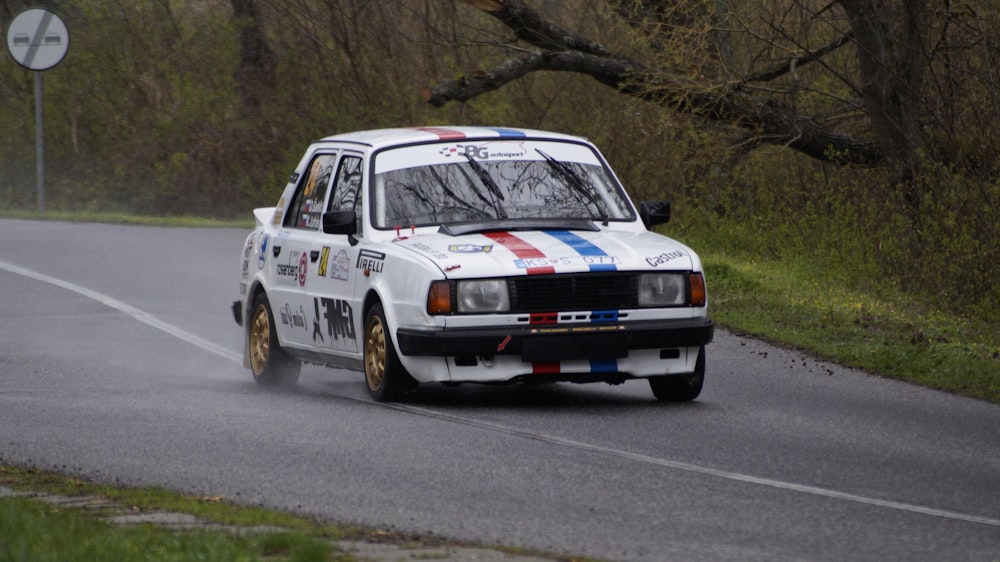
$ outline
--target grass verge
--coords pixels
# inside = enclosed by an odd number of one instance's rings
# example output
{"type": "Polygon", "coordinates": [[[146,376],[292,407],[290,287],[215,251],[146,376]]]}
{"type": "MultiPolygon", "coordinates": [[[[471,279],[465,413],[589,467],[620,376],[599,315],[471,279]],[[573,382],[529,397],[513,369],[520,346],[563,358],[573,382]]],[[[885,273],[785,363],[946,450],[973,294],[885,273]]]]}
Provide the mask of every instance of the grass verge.
{"type": "Polygon", "coordinates": [[[232,504],[220,497],[194,497],[163,489],[113,487],[37,469],[0,465],[0,487],[34,495],[0,495],[0,560],[15,562],[68,562],[97,560],[148,561],[241,561],[350,562],[369,559],[492,560],[500,553],[538,562],[593,562],[588,558],[540,553],[502,545],[484,546],[463,544],[430,536],[417,536],[384,530],[331,524],[278,511],[232,504]]]}
{"type": "Polygon", "coordinates": [[[104,519],[100,510],[72,507],[16,496],[0,498],[0,560],[41,562],[48,561],[66,562],[100,560],[158,561],[183,560],[244,561],[259,560],[322,561],[353,561],[353,557],[338,551],[331,539],[343,537],[348,531],[288,515],[260,509],[237,507],[209,498],[193,498],[162,490],[138,490],[111,488],[35,470],[0,466],[0,485],[13,489],[81,497],[99,497],[111,500],[131,513],[155,510],[190,514],[215,524],[178,529],[153,524],[117,525],[104,519]],[[239,532],[240,528],[268,528],[265,532],[239,532]]]}
{"type": "Polygon", "coordinates": [[[804,350],[820,358],[883,375],[962,395],[1000,403],[1000,325],[971,321],[927,308],[891,288],[877,286],[863,290],[850,286],[835,274],[821,269],[807,259],[763,260],[733,257],[724,253],[702,255],[709,289],[711,316],[720,324],[746,334],[804,350]]]}
{"type": "Polygon", "coordinates": [[[125,528],[91,517],[25,498],[0,499],[0,529],[7,529],[0,536],[0,559],[14,561],[63,562],[103,560],[158,561],[181,560],[243,561],[268,559],[281,560],[354,560],[348,557],[337,557],[326,543],[291,533],[243,536],[216,530],[193,530],[180,533],[156,526],[141,526],[125,528]]]}

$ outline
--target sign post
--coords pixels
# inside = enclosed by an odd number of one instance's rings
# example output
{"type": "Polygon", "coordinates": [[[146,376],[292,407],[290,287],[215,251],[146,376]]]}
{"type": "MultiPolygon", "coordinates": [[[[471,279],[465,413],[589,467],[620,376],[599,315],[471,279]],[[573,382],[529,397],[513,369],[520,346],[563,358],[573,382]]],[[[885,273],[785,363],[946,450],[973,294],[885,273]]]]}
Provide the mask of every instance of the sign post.
{"type": "Polygon", "coordinates": [[[64,58],[69,46],[69,33],[63,21],[53,13],[43,9],[28,9],[14,18],[8,28],[6,36],[8,50],[17,63],[26,68],[35,71],[35,84],[37,200],[39,212],[45,213],[44,178],[43,106],[42,101],[43,90],[42,72],[56,66],[64,58]]]}

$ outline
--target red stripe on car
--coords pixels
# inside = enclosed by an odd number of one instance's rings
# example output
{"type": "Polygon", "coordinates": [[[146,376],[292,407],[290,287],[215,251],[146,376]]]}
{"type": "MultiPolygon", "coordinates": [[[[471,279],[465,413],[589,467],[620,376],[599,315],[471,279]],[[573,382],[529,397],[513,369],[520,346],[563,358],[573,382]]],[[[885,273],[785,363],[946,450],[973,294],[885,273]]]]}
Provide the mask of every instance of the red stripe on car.
{"type": "Polygon", "coordinates": [[[422,131],[437,135],[440,140],[461,140],[466,138],[465,134],[461,132],[448,129],[432,127],[423,127],[416,129],[422,131]]]}
{"type": "Polygon", "coordinates": [[[532,364],[532,374],[558,374],[560,371],[560,362],[537,362],[532,364]]]}
{"type": "MultiPolygon", "coordinates": [[[[520,259],[545,258],[546,256],[537,248],[514,235],[508,232],[490,232],[482,234],[500,244],[513,253],[520,259]]],[[[530,275],[537,274],[554,274],[556,269],[552,266],[541,266],[539,267],[530,267],[526,268],[526,273],[530,275]]]]}
{"type": "Polygon", "coordinates": [[[558,323],[558,312],[544,312],[542,313],[531,313],[529,318],[530,318],[529,324],[533,325],[542,324],[554,324],[558,323]]]}

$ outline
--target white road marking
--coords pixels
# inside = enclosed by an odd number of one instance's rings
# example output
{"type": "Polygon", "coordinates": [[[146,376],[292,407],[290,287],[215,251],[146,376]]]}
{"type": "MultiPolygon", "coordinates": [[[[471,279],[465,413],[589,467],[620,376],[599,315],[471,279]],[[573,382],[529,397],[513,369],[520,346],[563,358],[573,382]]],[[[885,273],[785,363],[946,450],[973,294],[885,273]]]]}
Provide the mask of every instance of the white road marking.
{"type": "MultiPolygon", "coordinates": [[[[659,466],[671,469],[710,476],[743,483],[752,484],[856,503],[954,520],[983,524],[1000,527],[1000,519],[973,515],[912,504],[874,498],[818,487],[759,477],[624,451],[463,417],[424,408],[399,404],[377,403],[346,397],[353,400],[406,412],[552,444],[659,466]]],[[[0,260],[0,269],[41,281],[77,293],[120,311],[137,320],[230,361],[242,364],[242,355],[225,348],[156,318],[143,311],[111,297],[66,281],[35,272],[0,260]]]]}
{"type": "Polygon", "coordinates": [[[10,272],[53,285],[79,294],[126,314],[139,321],[223,358],[242,364],[242,355],[227,349],[159,319],[146,312],[111,297],[64,280],[52,277],[24,268],[15,265],[0,261],[0,268],[10,272]]]}
{"type": "Polygon", "coordinates": [[[424,408],[399,404],[381,404],[395,409],[499,432],[524,438],[659,466],[668,468],[741,482],[874,506],[950,519],[996,526],[1000,526],[1000,519],[967,514],[912,504],[867,497],[814,486],[804,485],[728,471],[682,462],[663,459],[533,432],[503,425],[466,418],[424,408]]]}

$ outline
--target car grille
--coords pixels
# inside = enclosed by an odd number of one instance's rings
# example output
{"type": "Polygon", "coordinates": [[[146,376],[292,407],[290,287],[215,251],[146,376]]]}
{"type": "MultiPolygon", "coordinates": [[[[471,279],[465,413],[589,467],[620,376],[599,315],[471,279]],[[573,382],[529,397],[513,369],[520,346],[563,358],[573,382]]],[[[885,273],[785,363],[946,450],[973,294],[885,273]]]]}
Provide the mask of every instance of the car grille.
{"type": "Polygon", "coordinates": [[[638,278],[636,273],[589,273],[579,275],[571,274],[527,276],[508,279],[511,312],[536,312],[582,310],[627,309],[638,308],[638,278]]]}

